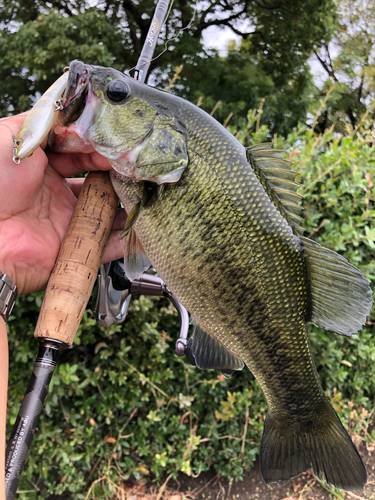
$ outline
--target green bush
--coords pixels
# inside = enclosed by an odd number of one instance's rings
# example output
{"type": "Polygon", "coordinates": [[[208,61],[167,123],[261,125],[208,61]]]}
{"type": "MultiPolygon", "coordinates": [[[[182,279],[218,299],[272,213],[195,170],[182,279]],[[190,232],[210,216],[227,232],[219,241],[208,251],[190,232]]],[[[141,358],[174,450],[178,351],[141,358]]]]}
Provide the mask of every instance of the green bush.
{"type": "MultiPolygon", "coordinates": [[[[98,327],[91,309],[86,311],[73,347],[65,352],[56,371],[21,482],[19,499],[47,498],[51,494],[69,493],[69,498],[84,499],[91,486],[97,496],[113,495],[117,485],[131,476],[161,479],[166,473],[175,476],[181,471],[194,475],[212,467],[224,477],[240,479],[244,470],[252,466],[258,452],[267,405],[258,384],[247,369],[227,380],[216,371],[201,372],[173,353],[180,323],[173,308],[166,299],[141,298],[133,301],[126,324],[105,329],[98,327]]],[[[286,139],[274,137],[275,147],[286,149],[303,184],[306,235],[339,252],[356,265],[374,282],[375,214],[373,183],[375,178],[372,138],[361,130],[353,137],[343,137],[329,131],[320,137],[302,128],[295,131],[286,139]]],[[[373,369],[375,358],[374,326],[370,323],[357,336],[345,338],[309,325],[311,344],[321,381],[344,421],[350,421],[354,431],[362,431],[375,400],[375,374],[373,369]]],[[[42,293],[19,298],[9,325],[10,362],[9,431],[14,421],[31,372],[37,348],[33,333],[42,299],[42,293]]],[[[248,128],[234,132],[246,145],[267,140],[268,128],[257,126],[257,118],[250,114],[248,128]]]]}

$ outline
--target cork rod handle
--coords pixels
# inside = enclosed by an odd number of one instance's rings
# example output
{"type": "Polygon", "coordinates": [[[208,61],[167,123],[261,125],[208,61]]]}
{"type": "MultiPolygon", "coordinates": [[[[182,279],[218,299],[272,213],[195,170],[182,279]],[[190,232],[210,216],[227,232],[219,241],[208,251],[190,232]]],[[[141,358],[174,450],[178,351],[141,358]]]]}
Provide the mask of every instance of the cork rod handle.
{"type": "Polygon", "coordinates": [[[110,234],[118,203],[118,198],[112,186],[108,172],[92,172],[87,177],[80,193],[66,234],[63,241],[54,267],[49,280],[35,332],[35,337],[53,339],[71,345],[73,341],[94,285],[104,250],[110,234]]]}

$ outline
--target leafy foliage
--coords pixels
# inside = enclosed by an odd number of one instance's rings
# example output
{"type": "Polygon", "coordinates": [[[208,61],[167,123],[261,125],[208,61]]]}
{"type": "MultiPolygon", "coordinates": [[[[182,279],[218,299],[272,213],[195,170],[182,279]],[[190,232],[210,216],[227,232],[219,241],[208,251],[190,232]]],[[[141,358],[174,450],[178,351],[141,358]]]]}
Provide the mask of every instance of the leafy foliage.
{"type": "Polygon", "coordinates": [[[371,117],[370,127],[374,120],[374,111],[373,106],[375,94],[374,80],[375,66],[374,53],[373,49],[375,32],[375,1],[369,0],[364,2],[360,0],[336,0],[338,10],[333,37],[331,41],[322,43],[320,48],[315,49],[316,58],[319,62],[324,73],[323,84],[320,91],[320,95],[324,95],[328,89],[332,88],[332,94],[321,114],[319,120],[321,130],[335,123],[336,130],[344,131],[348,126],[352,131],[361,121],[362,117],[365,113],[371,117]]]}
{"type": "Polygon", "coordinates": [[[67,17],[53,11],[47,14],[41,14],[35,21],[22,24],[16,33],[11,34],[2,32],[0,36],[0,57],[2,64],[0,71],[1,79],[0,105],[2,110],[19,111],[28,110],[31,106],[33,98],[47,89],[61,74],[64,67],[73,59],[82,59],[94,62],[100,65],[116,67],[116,56],[122,45],[122,34],[108,22],[104,14],[94,9],[88,9],[81,16],[67,17]]]}
{"type": "MultiPolygon", "coordinates": [[[[266,98],[265,111],[271,131],[285,134],[300,121],[305,120],[312,88],[311,76],[307,61],[314,49],[331,40],[336,8],[333,0],[284,0],[272,2],[253,0],[229,1],[207,0],[196,5],[190,0],[175,0],[165,27],[160,36],[155,56],[163,55],[151,63],[151,82],[164,87],[177,66],[183,64],[179,82],[172,91],[193,101],[201,96],[204,109],[211,111],[214,104],[220,100],[222,105],[217,112],[218,119],[223,121],[229,113],[233,113],[232,122],[237,124],[246,117],[247,110],[256,106],[262,98],[266,98]],[[229,29],[243,41],[237,49],[233,43],[227,57],[220,57],[216,51],[205,50],[201,37],[207,29],[214,26],[229,29]]],[[[52,83],[71,60],[80,59],[87,63],[115,67],[120,70],[130,70],[136,63],[146,38],[155,3],[154,0],[124,1],[110,0],[102,2],[59,0],[1,0],[0,5],[0,61],[0,115],[27,110],[34,99],[52,83]]]]}
{"type": "MultiPolygon", "coordinates": [[[[224,477],[239,479],[245,469],[251,467],[258,452],[266,409],[266,403],[258,384],[247,369],[227,380],[215,371],[200,371],[174,355],[174,343],[178,334],[178,319],[167,299],[141,298],[133,301],[126,324],[105,329],[97,327],[92,311],[87,309],[73,347],[65,352],[56,371],[21,483],[20,499],[47,498],[51,494],[67,493],[77,500],[85,498],[90,489],[99,497],[116,494],[116,486],[131,476],[160,480],[164,474],[197,474],[212,467],[224,477]],[[37,485],[39,491],[34,490],[29,484],[37,485]]],[[[328,129],[322,136],[300,127],[285,138],[275,137],[276,147],[285,149],[300,173],[304,187],[305,227],[308,236],[341,253],[351,262],[361,268],[369,280],[375,282],[374,248],[375,244],[375,199],[373,187],[375,173],[371,135],[361,130],[353,137],[344,137],[328,129]]],[[[309,325],[311,344],[321,382],[339,413],[355,432],[362,432],[370,417],[375,398],[375,375],[373,369],[375,354],[374,315],[360,334],[348,339],[309,325]]],[[[9,424],[13,423],[30,374],[37,347],[32,335],[43,295],[39,293],[20,298],[9,323],[10,363],[9,424]]],[[[261,114],[249,113],[247,127],[231,130],[245,144],[262,142],[269,134],[267,127],[260,125],[261,114]]]]}

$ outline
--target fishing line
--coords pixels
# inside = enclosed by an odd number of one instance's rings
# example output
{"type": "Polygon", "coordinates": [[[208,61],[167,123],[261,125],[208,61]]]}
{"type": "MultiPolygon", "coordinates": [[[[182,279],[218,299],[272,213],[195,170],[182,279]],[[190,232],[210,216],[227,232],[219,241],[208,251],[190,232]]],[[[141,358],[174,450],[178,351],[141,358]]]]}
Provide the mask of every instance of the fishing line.
{"type": "MultiPolygon", "coordinates": [[[[20,160],[17,156],[17,148],[21,142],[16,140],[16,136],[15,135],[9,126],[3,123],[0,123],[0,126],[4,126],[5,127],[11,132],[13,143],[13,162],[18,165],[19,163],[20,165],[20,160]]],[[[13,117],[6,117],[1,119],[0,120],[0,121],[12,118],[13,117]]]]}
{"type": "Polygon", "coordinates": [[[172,7],[174,3],[174,0],[172,0],[169,5],[169,7],[163,23],[163,27],[165,25],[167,20],[168,20],[172,7]]]}
{"type": "Polygon", "coordinates": [[[168,50],[168,43],[174,41],[176,41],[178,37],[182,34],[182,32],[190,28],[195,20],[196,12],[196,8],[194,8],[193,16],[192,17],[188,25],[183,28],[181,28],[177,35],[167,40],[164,45],[164,50],[158,55],[149,61],[151,62],[157,59],[162,55],[168,50]]]}
{"type": "MultiPolygon", "coordinates": [[[[13,132],[11,128],[7,125],[3,123],[0,123],[0,126],[3,126],[7,128],[11,133],[13,141],[14,142],[16,141],[16,137],[13,132]]],[[[3,119],[5,119],[4,117],[3,119]]]]}
{"type": "MultiPolygon", "coordinates": [[[[164,49],[160,54],[153,58],[148,60],[147,62],[150,63],[154,61],[164,54],[168,49],[168,45],[169,43],[177,40],[178,38],[182,33],[184,31],[190,28],[195,20],[197,10],[194,6],[193,10],[193,14],[189,22],[185,27],[181,28],[177,34],[171,38],[167,40],[166,41],[164,45],[164,49]]],[[[173,0],[170,7],[166,17],[164,21],[163,26],[165,25],[168,18],[170,14],[171,10],[174,0],[173,0]]],[[[135,69],[136,65],[128,70],[129,72],[135,69]]]]}
{"type": "MultiPolygon", "coordinates": [[[[0,123],[0,126],[5,126],[11,132],[13,144],[13,162],[18,165],[20,164],[20,160],[17,156],[17,149],[21,142],[17,140],[15,135],[9,126],[3,123],[0,123]]],[[[12,117],[14,116],[10,116],[6,117],[0,118],[0,122],[14,118],[12,117]]],[[[25,114],[28,114],[28,112],[24,112],[17,116],[21,116],[25,114]]]]}

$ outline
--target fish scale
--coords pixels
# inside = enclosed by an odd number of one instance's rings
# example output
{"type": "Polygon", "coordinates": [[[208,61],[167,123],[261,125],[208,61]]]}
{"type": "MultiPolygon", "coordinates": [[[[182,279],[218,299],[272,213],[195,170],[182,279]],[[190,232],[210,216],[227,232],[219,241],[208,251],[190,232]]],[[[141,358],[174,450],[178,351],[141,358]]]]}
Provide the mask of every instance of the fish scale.
{"type": "MultiPolygon", "coordinates": [[[[185,118],[188,129],[204,131],[197,142],[195,133],[188,143],[189,166],[178,186],[169,185],[165,187],[162,200],[142,213],[135,227],[147,255],[174,294],[194,316],[202,327],[216,336],[224,346],[243,359],[262,386],[274,415],[283,407],[290,408],[290,387],[301,392],[301,404],[306,401],[307,394],[312,393],[314,397],[307,400],[312,403],[324,397],[313,368],[306,337],[305,320],[307,306],[306,277],[304,263],[291,230],[269,199],[246,159],[243,148],[232,144],[232,137],[226,140],[216,138],[209,127],[203,129],[195,116],[190,122],[185,118]],[[234,269],[219,266],[225,255],[237,264],[234,269]],[[296,385],[296,375],[306,362],[309,368],[296,385]],[[184,222],[183,230],[174,216],[175,211],[180,211],[184,222]],[[249,216],[249,201],[259,209],[249,216]],[[198,246],[204,242],[204,262],[198,246]],[[199,203],[211,210],[196,209],[199,203]],[[187,234],[184,226],[196,228],[187,234]],[[178,264],[166,267],[170,261],[178,264]],[[279,361],[275,365],[275,350],[279,361]],[[285,353],[293,350],[293,357],[285,353]],[[211,295],[212,288],[217,290],[211,295]]],[[[133,201],[125,180],[121,199],[125,200],[125,208],[130,211],[133,201]]],[[[132,182],[129,189],[135,189],[132,182]]]]}
{"type": "Polygon", "coordinates": [[[317,476],[338,487],[349,490],[360,490],[366,482],[366,472],[359,454],[321,388],[308,345],[307,324],[311,319],[318,325],[343,335],[351,335],[360,329],[371,309],[372,292],[361,272],[342,257],[303,236],[295,175],[280,151],[272,151],[269,144],[257,145],[246,150],[228,131],[202,110],[182,99],[139,83],[113,69],[86,65],[78,61],[72,61],[66,95],[86,100],[86,106],[67,97],[67,107],[62,117],[63,132],[55,137],[54,149],[61,152],[76,148],[79,141],[108,158],[114,170],[110,173],[113,184],[129,215],[125,231],[125,268],[130,279],[136,279],[148,265],[147,257],[175,296],[194,317],[194,330],[186,349],[188,360],[202,368],[219,368],[225,373],[241,370],[244,361],[262,387],[268,403],[260,453],[261,471],[266,482],[282,484],[312,467],[317,476]],[[76,75],[88,75],[86,97],[76,89],[76,75]],[[110,90],[113,80],[123,96],[112,102],[110,90]],[[81,116],[70,124],[69,110],[83,109],[81,116]]]}

